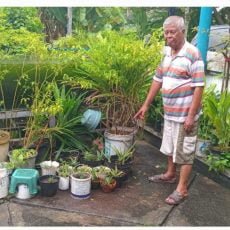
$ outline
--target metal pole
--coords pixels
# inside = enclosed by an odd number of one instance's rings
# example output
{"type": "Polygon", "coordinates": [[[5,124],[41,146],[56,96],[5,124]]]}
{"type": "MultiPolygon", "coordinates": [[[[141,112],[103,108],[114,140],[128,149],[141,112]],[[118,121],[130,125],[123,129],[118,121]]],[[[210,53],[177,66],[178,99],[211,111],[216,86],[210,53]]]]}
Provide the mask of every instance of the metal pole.
{"type": "Polygon", "coordinates": [[[204,61],[206,67],[206,59],[208,48],[209,40],[209,36],[211,24],[212,16],[212,7],[201,7],[200,16],[199,26],[198,31],[197,46],[201,53],[203,61],[204,61]]]}

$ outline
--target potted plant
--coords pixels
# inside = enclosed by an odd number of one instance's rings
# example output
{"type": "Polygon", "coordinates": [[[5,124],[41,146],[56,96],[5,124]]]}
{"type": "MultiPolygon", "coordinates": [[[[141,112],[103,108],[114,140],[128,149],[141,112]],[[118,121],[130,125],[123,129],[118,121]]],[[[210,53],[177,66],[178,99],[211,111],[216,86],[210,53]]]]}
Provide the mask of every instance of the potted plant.
{"type": "Polygon", "coordinates": [[[115,190],[117,181],[116,180],[112,174],[111,175],[111,171],[102,179],[100,179],[100,186],[103,192],[107,193],[111,192],[115,190]]]}
{"type": "Polygon", "coordinates": [[[97,173],[97,177],[100,179],[98,180],[103,180],[111,171],[111,169],[110,168],[103,165],[99,166],[96,167],[98,172],[97,173]]]}
{"type": "Polygon", "coordinates": [[[134,150],[134,145],[127,150],[125,151],[124,152],[117,149],[115,149],[116,154],[115,156],[111,156],[107,158],[106,165],[111,168],[115,169],[116,166],[119,170],[121,170],[126,173],[126,174],[128,177],[131,173],[131,168],[133,156],[134,150]]]}
{"type": "Polygon", "coordinates": [[[11,163],[12,163],[14,169],[15,168],[35,168],[35,160],[37,155],[37,151],[35,149],[31,149],[23,148],[24,147],[16,149],[15,149],[8,153],[9,158],[11,163]]]}
{"type": "Polygon", "coordinates": [[[9,150],[9,149],[10,133],[6,131],[0,130],[0,162],[6,161],[7,159],[7,154],[9,150]]]}
{"type": "Polygon", "coordinates": [[[81,159],[81,163],[84,164],[88,165],[92,167],[95,167],[103,164],[104,156],[104,152],[102,151],[100,151],[92,149],[93,150],[87,150],[83,152],[83,155],[81,159]]]}
{"type": "Polygon", "coordinates": [[[56,175],[56,174],[58,170],[59,164],[60,166],[59,162],[55,161],[51,161],[52,160],[48,161],[44,161],[40,163],[41,170],[41,174],[44,175],[56,175]]]}
{"type": "Polygon", "coordinates": [[[116,186],[117,188],[121,187],[123,182],[127,179],[127,174],[123,171],[118,169],[116,165],[115,169],[111,169],[111,172],[110,173],[112,177],[116,180],[116,186]]]}
{"type": "Polygon", "coordinates": [[[65,82],[73,87],[80,86],[90,91],[87,102],[93,106],[97,106],[103,112],[104,120],[101,122],[106,126],[105,137],[105,151],[107,155],[115,155],[112,148],[117,145],[124,151],[133,144],[134,136],[137,127],[133,120],[133,116],[144,100],[143,94],[146,94],[152,78],[152,74],[160,61],[161,57],[161,49],[164,42],[159,42],[158,36],[153,35],[148,43],[137,39],[135,35],[131,33],[121,33],[113,31],[104,31],[86,39],[85,43],[89,49],[80,49],[78,54],[79,56],[79,62],[76,68],[76,76],[65,77],[65,82]]]}
{"type": "MultiPolygon", "coordinates": [[[[94,167],[93,167],[91,172],[92,178],[92,189],[96,189],[100,187],[100,178],[103,178],[104,177],[106,173],[106,169],[105,169],[106,167],[102,165],[94,167]]],[[[108,167],[107,169],[108,173],[110,170],[108,167]]]]}
{"type": "Polygon", "coordinates": [[[58,189],[59,177],[54,175],[46,175],[39,177],[40,190],[40,194],[43,196],[45,196],[49,197],[54,196],[57,192],[58,189]]]}
{"type": "Polygon", "coordinates": [[[67,190],[69,189],[69,185],[70,181],[69,177],[72,173],[73,172],[73,168],[68,164],[66,162],[62,162],[62,163],[58,169],[58,174],[60,179],[59,180],[59,186],[58,186],[60,190],[67,190]]]}
{"type": "Polygon", "coordinates": [[[91,191],[91,173],[85,172],[87,171],[77,169],[71,176],[71,196],[75,199],[86,199],[90,197],[91,191]]]}

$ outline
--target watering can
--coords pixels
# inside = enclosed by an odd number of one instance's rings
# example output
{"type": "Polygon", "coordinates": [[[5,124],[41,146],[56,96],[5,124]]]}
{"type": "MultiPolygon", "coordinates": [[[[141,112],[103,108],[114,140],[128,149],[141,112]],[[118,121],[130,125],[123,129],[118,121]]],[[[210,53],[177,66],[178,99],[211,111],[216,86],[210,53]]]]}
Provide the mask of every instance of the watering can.
{"type": "Polygon", "coordinates": [[[100,111],[95,110],[91,109],[86,110],[83,114],[83,116],[81,120],[81,123],[91,130],[96,129],[96,128],[101,120],[101,115],[102,115],[100,111]]]}

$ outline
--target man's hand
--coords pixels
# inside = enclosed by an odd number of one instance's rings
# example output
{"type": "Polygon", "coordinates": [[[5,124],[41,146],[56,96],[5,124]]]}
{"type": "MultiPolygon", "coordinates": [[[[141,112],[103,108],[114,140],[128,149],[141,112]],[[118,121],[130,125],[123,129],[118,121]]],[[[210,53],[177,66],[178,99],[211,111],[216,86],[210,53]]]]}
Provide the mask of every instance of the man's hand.
{"type": "Polygon", "coordinates": [[[193,128],[194,124],[194,117],[190,116],[188,116],[185,121],[184,124],[184,128],[187,133],[191,132],[193,128]]]}
{"type": "Polygon", "coordinates": [[[135,114],[134,119],[139,119],[143,120],[146,112],[147,112],[148,108],[147,107],[143,105],[137,113],[135,114]]]}

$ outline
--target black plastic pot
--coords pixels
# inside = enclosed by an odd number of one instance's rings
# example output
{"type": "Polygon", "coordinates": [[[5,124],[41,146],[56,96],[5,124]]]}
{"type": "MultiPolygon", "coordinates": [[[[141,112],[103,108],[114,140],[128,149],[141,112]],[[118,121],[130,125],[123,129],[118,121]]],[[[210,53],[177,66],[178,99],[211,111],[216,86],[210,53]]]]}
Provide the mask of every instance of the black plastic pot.
{"type": "Polygon", "coordinates": [[[40,192],[41,196],[44,196],[49,197],[54,196],[57,192],[58,188],[59,178],[58,176],[50,175],[43,175],[45,176],[41,176],[39,179],[40,188],[40,192]]]}
{"type": "Polygon", "coordinates": [[[105,161],[105,166],[107,166],[107,167],[115,169],[116,167],[120,170],[124,172],[127,176],[127,178],[132,175],[132,168],[131,170],[132,163],[132,159],[130,159],[130,160],[123,164],[119,164],[118,162],[115,161],[115,162],[110,161],[112,162],[105,161]]]}
{"type": "Polygon", "coordinates": [[[97,181],[93,181],[92,179],[91,184],[91,188],[94,189],[99,189],[100,187],[100,181],[99,180],[97,181]]]}
{"type": "Polygon", "coordinates": [[[103,165],[104,161],[93,161],[85,160],[83,157],[80,162],[85,165],[87,165],[91,167],[94,167],[98,166],[103,165]]]}
{"type": "Polygon", "coordinates": [[[125,172],[123,175],[115,178],[117,183],[116,182],[116,186],[117,188],[121,187],[125,180],[126,181],[128,178],[128,176],[125,172]]]}

